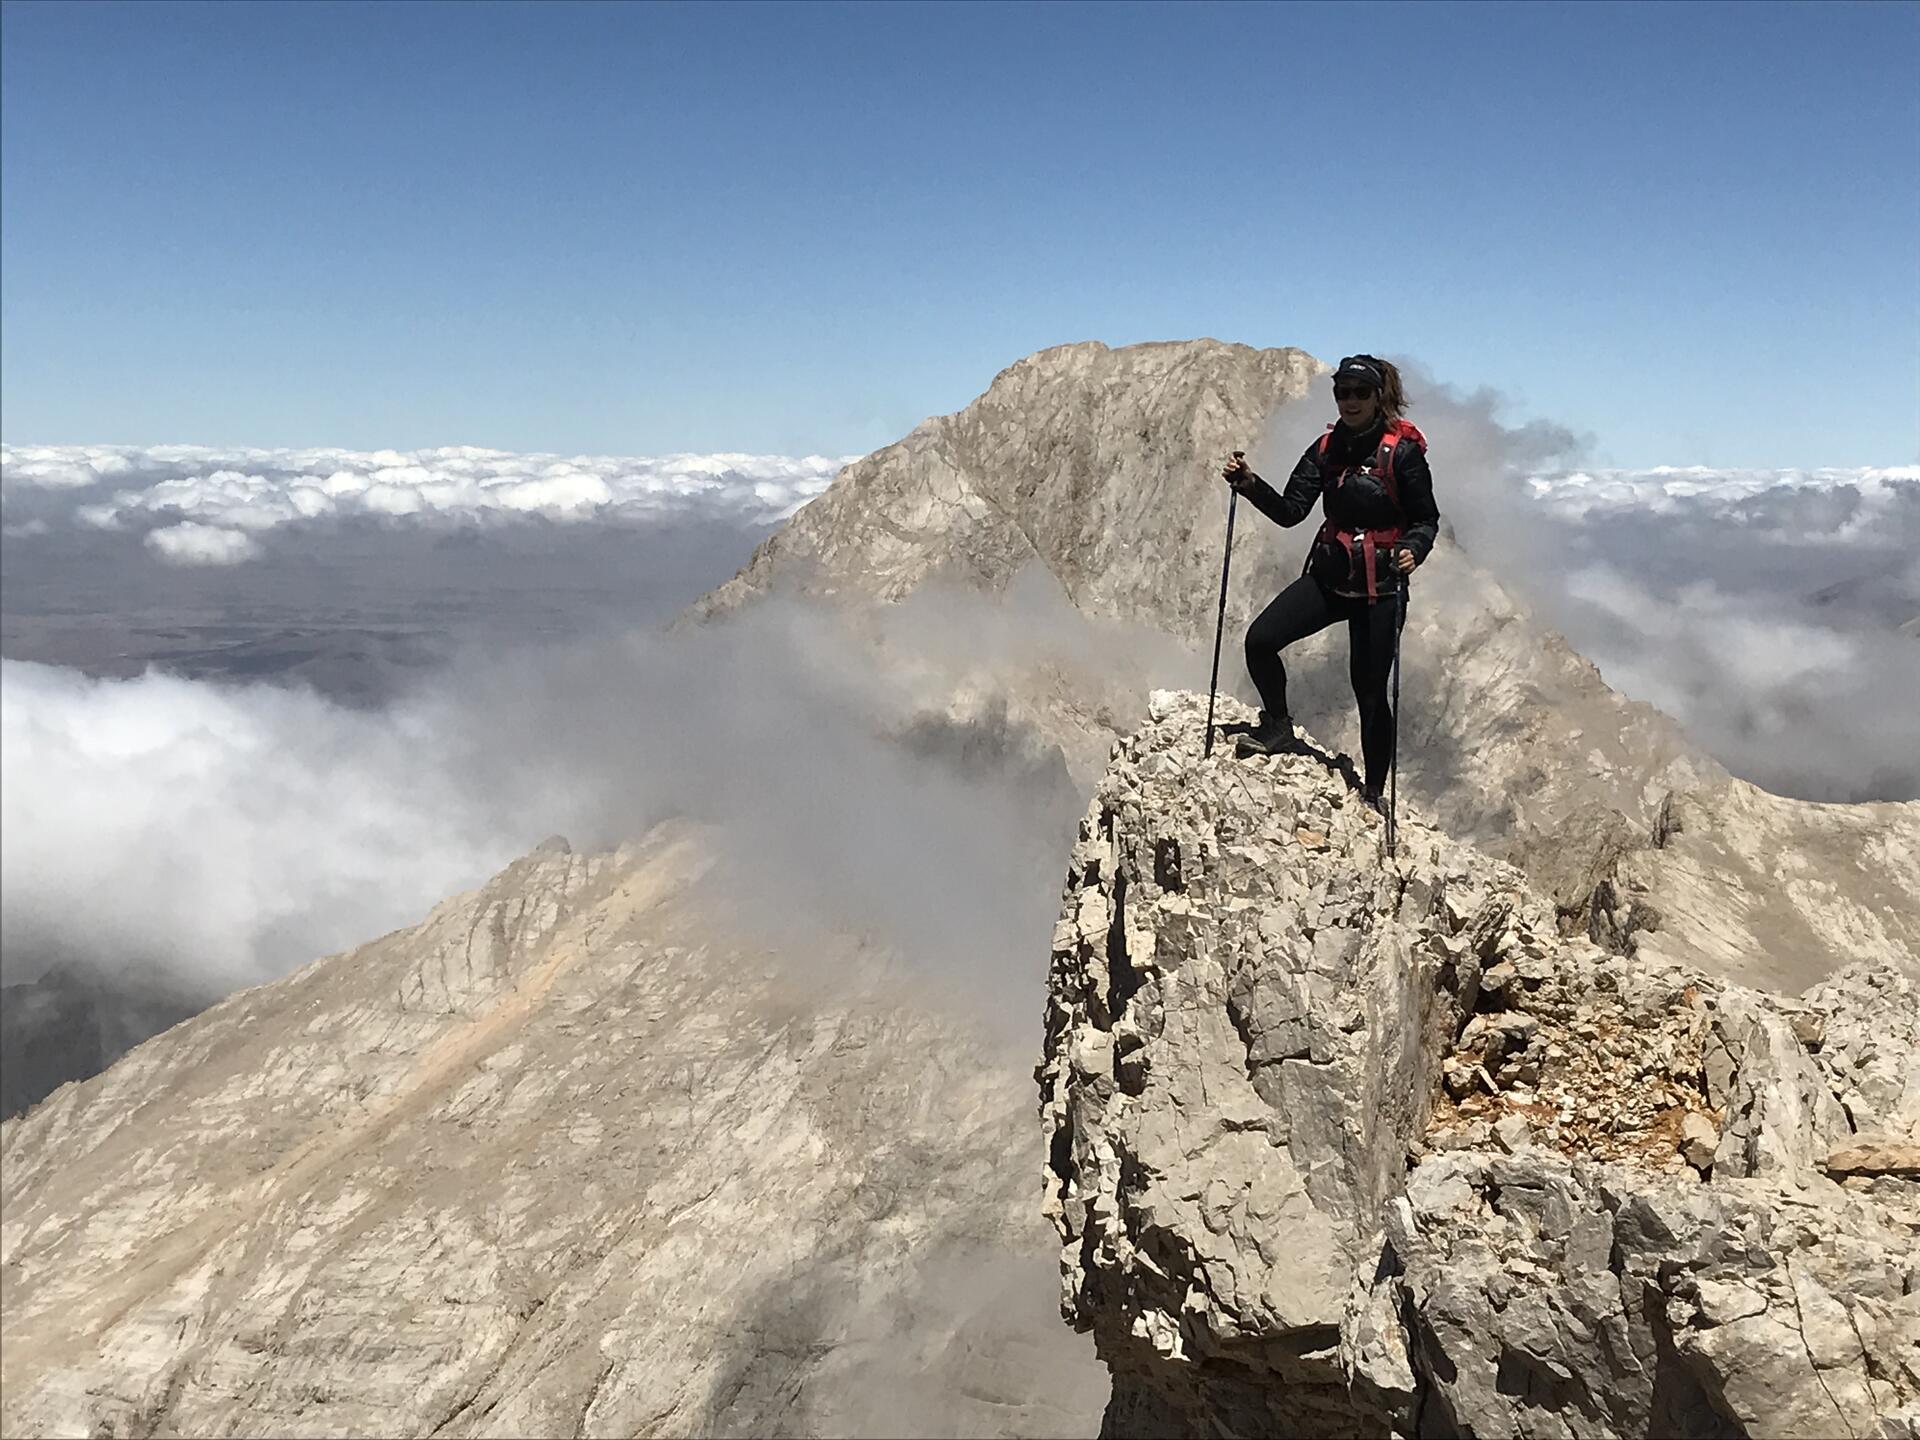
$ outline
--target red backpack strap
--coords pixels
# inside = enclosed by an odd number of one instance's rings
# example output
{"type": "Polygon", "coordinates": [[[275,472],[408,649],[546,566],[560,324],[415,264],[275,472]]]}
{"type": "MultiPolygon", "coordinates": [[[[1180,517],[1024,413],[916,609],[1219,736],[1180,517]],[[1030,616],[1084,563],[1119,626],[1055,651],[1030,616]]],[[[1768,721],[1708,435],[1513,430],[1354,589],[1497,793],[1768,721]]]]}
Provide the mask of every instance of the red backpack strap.
{"type": "Polygon", "coordinates": [[[1393,461],[1400,438],[1390,425],[1381,441],[1375,457],[1375,471],[1384,484],[1396,509],[1400,508],[1400,499],[1393,461]]]}
{"type": "Polygon", "coordinates": [[[1324,460],[1330,444],[1333,428],[1330,424],[1316,444],[1316,458],[1324,460]]]}
{"type": "Polygon", "coordinates": [[[1401,502],[1393,462],[1398,445],[1402,440],[1411,440],[1424,451],[1426,444],[1423,434],[1413,425],[1403,419],[1395,419],[1388,422],[1383,435],[1377,462],[1378,471],[1386,485],[1394,505],[1398,508],[1401,502]]]}

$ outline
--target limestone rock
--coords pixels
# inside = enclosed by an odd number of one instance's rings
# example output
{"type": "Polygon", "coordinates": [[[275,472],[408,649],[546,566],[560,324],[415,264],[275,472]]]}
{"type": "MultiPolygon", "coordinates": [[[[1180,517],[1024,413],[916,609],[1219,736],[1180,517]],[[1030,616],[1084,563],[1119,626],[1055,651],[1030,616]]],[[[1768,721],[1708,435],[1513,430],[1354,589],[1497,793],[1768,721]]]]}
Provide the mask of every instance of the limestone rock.
{"type": "Polygon", "coordinates": [[[1097,1369],[1049,1314],[1047,1228],[1033,1213],[1031,1168],[1038,1137],[1018,1066],[924,996],[890,982],[883,957],[850,947],[774,957],[731,930],[700,883],[712,858],[707,835],[678,824],[610,856],[550,843],[414,927],[229,999],[0,1127],[1,1432],[8,1436],[115,1434],[387,1435],[1074,1434],[1089,1425],[1103,1389],[1097,1369]]]}
{"type": "Polygon", "coordinates": [[[1159,693],[1146,726],[1121,744],[1082,824],[1052,961],[1041,1105],[1052,1136],[1045,1209],[1061,1240],[1062,1314],[1093,1338],[1114,1379],[1107,1434],[1580,1436],[1901,1435],[1920,1434],[1920,1205],[1897,1175],[1837,1183],[1826,1174],[1835,1146],[1852,1133],[1841,1087],[1882,1120],[1903,1115],[1919,1054],[1865,1044],[1867,1016],[1886,1036],[1906,1036],[1917,1017],[1903,971],[1855,965],[1802,1000],[1737,987],[1697,969],[1621,956],[1557,929],[1555,908],[1514,868],[1447,837],[1408,806],[1395,859],[1382,857],[1380,820],[1345,794],[1346,780],[1314,756],[1201,759],[1205,696],[1159,693]],[[1324,848],[1286,844],[1285,816],[1325,815],[1324,848]],[[1821,1016],[1818,1052],[1795,1017],[1821,1016]]]}
{"type": "Polygon", "coordinates": [[[1525,1116],[1517,1113],[1509,1113],[1493,1124],[1493,1135],[1500,1149],[1510,1154],[1517,1154],[1531,1147],[1532,1133],[1525,1116]]]}
{"type": "Polygon", "coordinates": [[[1824,1162],[1825,1171],[1835,1175],[1861,1175],[1902,1174],[1920,1176],[1920,1144],[1871,1140],[1842,1146],[1833,1150],[1824,1162]]]}
{"type": "Polygon", "coordinates": [[[1689,1111],[1681,1121],[1679,1140],[1681,1153],[1691,1166],[1704,1171],[1713,1164],[1719,1141],[1719,1133],[1711,1122],[1697,1112],[1689,1111]]]}

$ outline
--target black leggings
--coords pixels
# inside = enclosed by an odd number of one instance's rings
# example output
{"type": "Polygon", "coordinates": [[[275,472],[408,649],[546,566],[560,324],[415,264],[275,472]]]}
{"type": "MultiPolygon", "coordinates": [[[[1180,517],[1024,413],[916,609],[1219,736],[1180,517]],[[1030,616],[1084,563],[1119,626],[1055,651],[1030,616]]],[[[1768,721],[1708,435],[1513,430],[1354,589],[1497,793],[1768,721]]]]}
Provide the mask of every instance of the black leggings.
{"type": "Polygon", "coordinates": [[[1247,666],[1270,720],[1288,716],[1286,671],[1279,652],[1283,647],[1317,632],[1342,619],[1347,622],[1350,641],[1350,675],[1359,710],[1366,788],[1372,792],[1384,788],[1395,739],[1395,719],[1387,695],[1394,650],[1394,626],[1401,611],[1394,594],[1373,602],[1330,594],[1312,576],[1302,576],[1281,592],[1250,625],[1245,640],[1247,666]]]}

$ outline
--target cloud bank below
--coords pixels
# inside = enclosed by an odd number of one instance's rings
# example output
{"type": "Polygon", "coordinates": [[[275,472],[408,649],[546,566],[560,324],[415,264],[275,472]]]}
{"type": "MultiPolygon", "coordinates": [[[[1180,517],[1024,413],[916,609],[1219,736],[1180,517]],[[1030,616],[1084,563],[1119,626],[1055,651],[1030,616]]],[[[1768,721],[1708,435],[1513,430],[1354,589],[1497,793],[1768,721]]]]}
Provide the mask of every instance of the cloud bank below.
{"type": "Polygon", "coordinates": [[[519,454],[464,446],[415,451],[229,450],[190,446],[0,446],[0,494],[10,538],[29,539],[61,526],[108,530],[146,530],[149,549],[172,565],[232,565],[260,556],[262,534],[356,521],[448,527],[468,524],[539,520],[557,523],[645,524],[699,517],[756,525],[777,523],[822,491],[851,457],[791,457],[727,453],[637,457],[519,454]]]}
{"type": "Polygon", "coordinates": [[[164,974],[219,993],[416,920],[441,898],[476,884],[553,831],[588,849],[605,849],[675,815],[718,827],[725,837],[719,887],[733,920],[789,941],[819,928],[876,936],[1001,1015],[1015,992],[1020,1026],[1037,1013],[1061,847],[1069,843],[1082,801],[1060,759],[1017,734],[1001,711],[954,709],[954,669],[925,656],[973,657],[983,635],[1025,662],[1121,669],[1142,643],[1081,616],[1053,586],[988,599],[961,592],[916,597],[860,631],[809,607],[774,602],[726,626],[615,635],[469,655],[378,711],[348,709],[305,689],[204,683],[156,673],[112,680],[15,660],[0,661],[0,975],[12,983],[65,956],[109,974],[164,974]]]}

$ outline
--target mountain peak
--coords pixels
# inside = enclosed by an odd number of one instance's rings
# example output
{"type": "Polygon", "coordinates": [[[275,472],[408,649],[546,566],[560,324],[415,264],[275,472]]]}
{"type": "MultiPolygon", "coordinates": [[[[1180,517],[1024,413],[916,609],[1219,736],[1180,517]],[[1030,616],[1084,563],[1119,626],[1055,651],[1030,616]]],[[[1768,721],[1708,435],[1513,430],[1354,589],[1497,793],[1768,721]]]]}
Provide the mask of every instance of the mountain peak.
{"type": "Polygon", "coordinates": [[[1325,366],[1298,348],[1268,350],[1206,339],[1109,347],[1097,340],[1051,347],[1005,367],[981,396],[958,413],[929,418],[903,439],[847,466],[831,486],[760,547],[742,573],[702,602],[705,613],[726,610],[784,583],[815,593],[897,599],[937,576],[996,591],[1029,563],[1043,564],[1078,605],[1115,614],[1151,614],[1171,628],[1197,631],[1209,617],[1204,576],[1218,573],[1219,457],[1252,447],[1276,407],[1303,390],[1325,366]]]}

